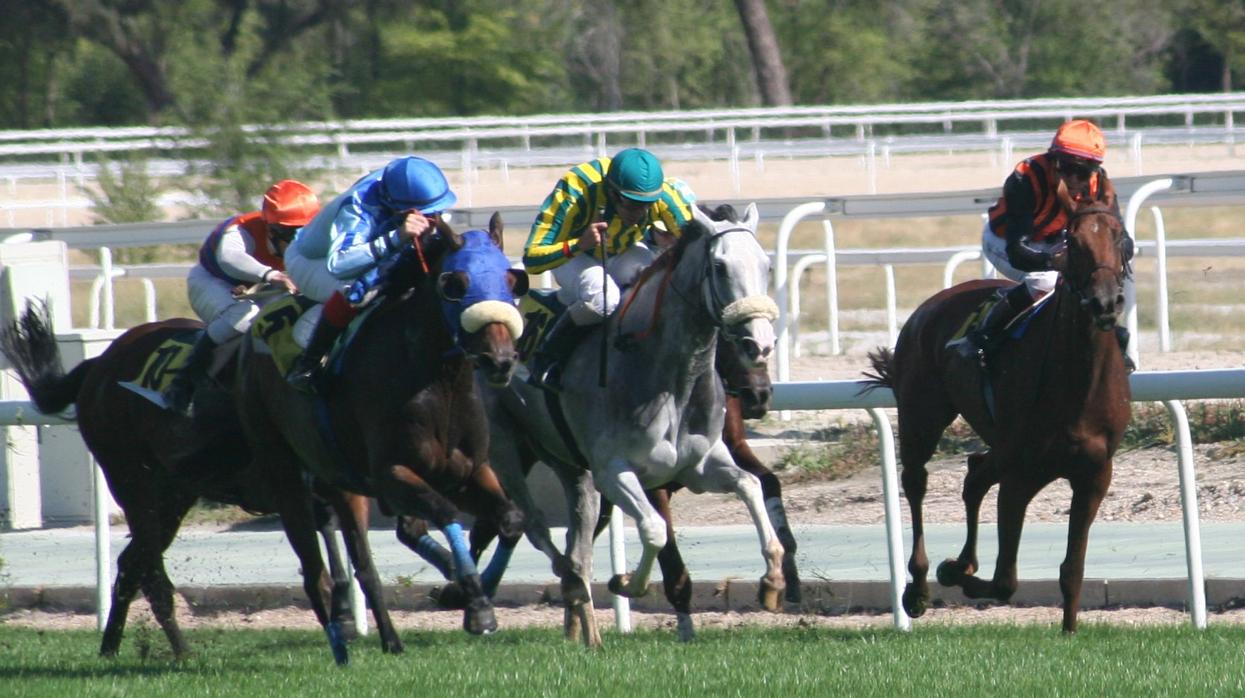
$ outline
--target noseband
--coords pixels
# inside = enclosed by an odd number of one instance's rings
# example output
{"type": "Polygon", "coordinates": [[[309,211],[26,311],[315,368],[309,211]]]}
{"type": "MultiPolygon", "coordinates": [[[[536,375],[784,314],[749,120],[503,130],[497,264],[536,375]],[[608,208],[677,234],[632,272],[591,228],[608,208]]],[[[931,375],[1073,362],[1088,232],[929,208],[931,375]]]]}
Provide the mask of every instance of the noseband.
{"type": "Polygon", "coordinates": [[[744,232],[752,237],[754,231],[745,227],[733,227],[708,235],[705,239],[705,248],[700,285],[705,289],[705,307],[715,328],[729,337],[734,337],[733,329],[752,319],[763,318],[773,321],[778,315],[778,308],[771,298],[765,295],[748,296],[729,302],[723,299],[723,294],[717,276],[714,272],[713,244],[729,233],[744,232]]]}

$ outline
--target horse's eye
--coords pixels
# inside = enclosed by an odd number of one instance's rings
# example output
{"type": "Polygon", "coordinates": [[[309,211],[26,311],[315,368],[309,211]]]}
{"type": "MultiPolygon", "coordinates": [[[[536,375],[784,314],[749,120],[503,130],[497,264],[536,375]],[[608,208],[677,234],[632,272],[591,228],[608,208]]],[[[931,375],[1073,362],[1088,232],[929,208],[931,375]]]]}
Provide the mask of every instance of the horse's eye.
{"type": "Polygon", "coordinates": [[[526,295],[529,289],[529,278],[527,272],[521,269],[512,269],[507,272],[507,276],[510,282],[511,291],[515,297],[526,295]]]}
{"type": "Polygon", "coordinates": [[[460,301],[465,297],[469,283],[469,278],[465,272],[457,271],[459,272],[448,272],[442,273],[438,279],[437,287],[439,295],[446,300],[455,302],[460,301]]]}

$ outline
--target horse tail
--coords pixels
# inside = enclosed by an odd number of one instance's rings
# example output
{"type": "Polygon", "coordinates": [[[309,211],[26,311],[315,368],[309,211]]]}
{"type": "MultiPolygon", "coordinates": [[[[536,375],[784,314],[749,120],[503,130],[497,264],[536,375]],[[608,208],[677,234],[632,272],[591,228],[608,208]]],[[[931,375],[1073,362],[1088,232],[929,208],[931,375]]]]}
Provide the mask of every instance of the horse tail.
{"type": "Polygon", "coordinates": [[[874,372],[864,372],[865,377],[864,386],[856,395],[862,395],[867,394],[878,388],[893,388],[893,375],[894,357],[891,349],[887,347],[880,347],[867,354],[874,372]]]}
{"type": "Polygon", "coordinates": [[[79,364],[67,376],[62,370],[59,349],[52,327],[50,313],[47,302],[29,302],[20,317],[0,328],[0,351],[13,366],[39,411],[45,414],[59,413],[75,402],[87,372],[95,359],[90,359],[79,364]]]}

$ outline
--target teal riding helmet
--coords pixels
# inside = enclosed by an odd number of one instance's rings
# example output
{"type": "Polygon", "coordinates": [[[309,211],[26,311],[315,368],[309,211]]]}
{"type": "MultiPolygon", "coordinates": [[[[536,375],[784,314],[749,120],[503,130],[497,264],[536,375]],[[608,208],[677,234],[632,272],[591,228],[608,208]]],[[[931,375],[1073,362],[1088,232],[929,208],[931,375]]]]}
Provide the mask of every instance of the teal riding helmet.
{"type": "Polygon", "coordinates": [[[643,202],[652,202],[657,200],[661,194],[664,176],[660,162],[651,152],[637,148],[629,148],[621,151],[613,157],[606,175],[607,181],[617,189],[621,195],[633,200],[643,202]]]}

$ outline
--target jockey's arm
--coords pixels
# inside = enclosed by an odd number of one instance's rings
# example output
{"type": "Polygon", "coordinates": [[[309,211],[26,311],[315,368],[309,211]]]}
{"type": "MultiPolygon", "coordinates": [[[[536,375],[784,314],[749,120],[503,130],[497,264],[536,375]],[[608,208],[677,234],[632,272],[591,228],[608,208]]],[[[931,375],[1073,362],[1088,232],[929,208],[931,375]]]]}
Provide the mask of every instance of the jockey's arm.
{"type": "Polygon", "coordinates": [[[391,216],[381,220],[382,212],[374,212],[360,205],[357,199],[344,203],[332,222],[330,247],[326,262],[328,271],[339,279],[353,279],[372,268],[382,259],[398,252],[402,247],[401,235],[391,216]]]}
{"type": "Polygon", "coordinates": [[[1003,191],[1007,206],[1006,221],[1007,257],[1012,266],[1021,271],[1042,271],[1050,269],[1050,255],[1032,245],[1032,236],[1034,232],[1034,214],[1036,207],[1036,202],[1033,192],[1023,177],[1010,176],[1005,183],[1003,191]]]}
{"type": "Polygon", "coordinates": [[[592,207],[588,197],[570,190],[563,181],[559,184],[545,201],[533,224],[524,248],[523,263],[529,273],[535,274],[561,266],[582,249],[580,236],[584,228],[592,222],[592,207]]]}
{"type": "Polygon", "coordinates": [[[252,254],[256,243],[247,232],[237,225],[231,225],[222,234],[215,251],[216,258],[222,270],[232,278],[257,282],[263,280],[266,273],[271,272],[272,268],[258,261],[252,254]]]}

